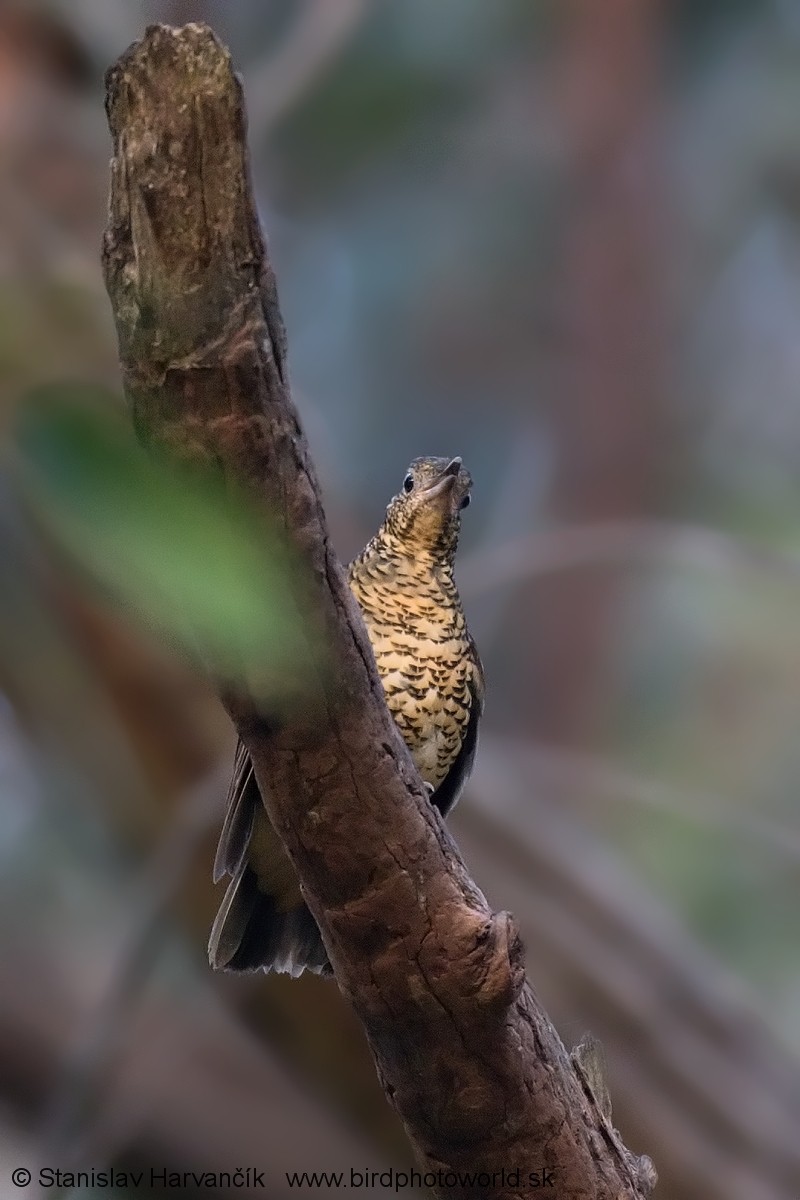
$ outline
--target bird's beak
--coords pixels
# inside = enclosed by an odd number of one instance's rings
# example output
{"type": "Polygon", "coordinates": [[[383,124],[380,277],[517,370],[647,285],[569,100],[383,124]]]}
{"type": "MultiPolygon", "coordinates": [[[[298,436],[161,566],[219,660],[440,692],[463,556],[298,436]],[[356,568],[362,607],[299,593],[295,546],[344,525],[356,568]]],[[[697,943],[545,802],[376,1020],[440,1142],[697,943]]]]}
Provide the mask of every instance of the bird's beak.
{"type": "Polygon", "coordinates": [[[462,468],[462,461],[461,457],[454,457],[447,465],[436,481],[426,489],[424,493],[426,500],[433,499],[446,494],[450,494],[462,468]]]}

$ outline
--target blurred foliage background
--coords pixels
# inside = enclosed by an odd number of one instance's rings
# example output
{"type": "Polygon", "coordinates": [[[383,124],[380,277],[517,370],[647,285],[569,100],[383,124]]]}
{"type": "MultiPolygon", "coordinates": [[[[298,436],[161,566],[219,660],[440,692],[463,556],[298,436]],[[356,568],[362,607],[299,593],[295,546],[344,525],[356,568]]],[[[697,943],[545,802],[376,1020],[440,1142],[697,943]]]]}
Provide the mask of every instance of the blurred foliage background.
{"type": "MultiPolygon", "coordinates": [[[[489,677],[485,734],[473,783],[451,823],[469,865],[493,904],[520,917],[534,984],[568,1045],[589,1028],[605,1043],[616,1121],[631,1149],[651,1153],[672,1200],[795,1200],[800,1193],[800,823],[797,800],[800,705],[800,3],[789,0],[236,0],[2,0],[0,25],[0,1190],[15,1196],[5,1166],[151,1166],[198,1170],[266,1169],[270,1196],[288,1195],[285,1171],[406,1166],[409,1148],[381,1093],[358,1028],[331,983],[211,975],[204,945],[218,897],[209,880],[234,736],[175,618],[225,625],[227,651],[245,655],[253,637],[252,543],[230,545],[206,495],[188,502],[146,474],[124,432],[112,323],[98,267],[110,148],[102,107],[102,70],[152,21],[207,20],[231,47],[247,92],[254,176],[287,321],[294,391],[322,478],[336,545],[346,561],[372,533],[412,456],[461,453],[477,481],[463,533],[459,581],[489,677]]],[[[269,551],[254,574],[264,588],[263,646],[285,648],[294,628],[269,551]]]]}

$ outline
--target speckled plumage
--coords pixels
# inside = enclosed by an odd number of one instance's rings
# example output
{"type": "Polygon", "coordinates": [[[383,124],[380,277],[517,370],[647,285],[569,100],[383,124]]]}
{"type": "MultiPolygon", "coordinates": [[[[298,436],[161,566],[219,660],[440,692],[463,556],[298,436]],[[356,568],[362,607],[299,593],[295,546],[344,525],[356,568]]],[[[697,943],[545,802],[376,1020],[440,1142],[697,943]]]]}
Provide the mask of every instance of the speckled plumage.
{"type": "MultiPolygon", "coordinates": [[[[445,814],[452,808],[472,768],[483,701],[483,680],[480,660],[468,630],[453,574],[462,509],[468,503],[472,480],[459,459],[423,458],[412,461],[400,492],[390,502],[383,525],[348,569],[350,586],[361,607],[390,710],[437,807],[445,814]]],[[[304,904],[296,876],[264,810],[247,752],[240,742],[214,872],[215,881],[227,872],[232,878],[211,932],[209,955],[212,966],[243,970],[260,968],[298,974],[304,969],[325,973],[330,968],[316,924],[304,904]]]]}
{"type": "Polygon", "coordinates": [[[482,690],[480,663],[468,630],[453,574],[461,504],[468,495],[472,480],[457,459],[457,474],[443,475],[450,464],[447,459],[420,459],[411,464],[407,478],[414,480],[410,493],[401,492],[391,501],[384,524],[349,568],[349,584],[360,603],[390,710],[424,780],[432,787],[434,800],[444,813],[453,805],[466,776],[459,759],[473,714],[478,717],[482,690]],[[455,766],[459,778],[451,780],[448,797],[437,795],[455,766]],[[430,499],[427,492],[449,480],[442,492],[430,499]]]}

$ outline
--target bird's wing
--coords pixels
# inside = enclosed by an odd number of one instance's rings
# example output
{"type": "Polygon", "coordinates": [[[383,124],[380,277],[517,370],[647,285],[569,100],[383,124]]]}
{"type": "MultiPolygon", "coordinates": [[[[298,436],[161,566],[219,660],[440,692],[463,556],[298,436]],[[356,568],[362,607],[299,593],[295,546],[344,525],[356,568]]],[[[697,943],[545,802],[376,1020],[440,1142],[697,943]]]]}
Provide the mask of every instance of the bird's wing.
{"type": "Polygon", "coordinates": [[[464,737],[458,754],[446,777],[431,797],[431,801],[439,810],[443,817],[454,807],[472,771],[478,740],[478,728],[484,705],[484,681],[482,665],[473,640],[470,636],[469,643],[473,669],[469,686],[470,700],[470,709],[468,722],[464,737]]]}
{"type": "Polygon", "coordinates": [[[249,753],[240,739],[237,746],[233,772],[226,801],[226,813],[220,836],[213,869],[213,880],[216,884],[225,874],[234,876],[247,850],[257,809],[260,805],[260,798],[249,753]]]}
{"type": "Polygon", "coordinates": [[[227,873],[231,878],[209,938],[209,960],[214,967],[241,970],[267,969],[299,974],[305,968],[322,974],[331,972],[318,929],[303,900],[298,877],[264,808],[249,754],[240,740],[237,749],[233,775],[228,794],[228,806],[214,865],[214,882],[227,873]]]}
{"type": "Polygon", "coordinates": [[[260,889],[265,894],[273,896],[281,909],[288,909],[302,901],[299,882],[283,845],[273,827],[264,807],[249,754],[243,743],[239,741],[228,797],[228,806],[215,859],[213,875],[215,883],[226,874],[234,878],[240,874],[245,862],[255,875],[260,889]]]}

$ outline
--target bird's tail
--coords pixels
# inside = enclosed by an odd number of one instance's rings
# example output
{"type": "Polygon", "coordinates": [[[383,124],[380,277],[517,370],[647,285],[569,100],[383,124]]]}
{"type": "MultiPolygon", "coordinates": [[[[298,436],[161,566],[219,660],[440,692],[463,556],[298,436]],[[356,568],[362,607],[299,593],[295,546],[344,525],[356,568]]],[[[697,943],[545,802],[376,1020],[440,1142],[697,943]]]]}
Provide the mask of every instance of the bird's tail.
{"type": "Polygon", "coordinates": [[[216,969],[239,971],[266,970],[299,976],[305,969],[320,974],[331,974],[331,969],[318,927],[303,900],[291,908],[282,910],[276,897],[262,891],[256,872],[245,861],[230,882],[211,931],[208,950],[210,963],[216,969]]]}

